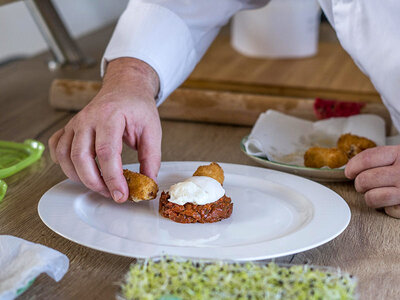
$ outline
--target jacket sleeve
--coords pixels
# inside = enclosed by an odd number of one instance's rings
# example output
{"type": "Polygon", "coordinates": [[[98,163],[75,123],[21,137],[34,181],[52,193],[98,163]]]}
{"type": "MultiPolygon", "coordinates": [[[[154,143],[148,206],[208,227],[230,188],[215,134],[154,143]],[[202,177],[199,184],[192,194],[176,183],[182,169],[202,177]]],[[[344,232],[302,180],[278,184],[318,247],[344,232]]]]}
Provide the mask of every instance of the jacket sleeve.
{"type": "Polygon", "coordinates": [[[339,40],[344,49],[348,52],[358,66],[371,80],[374,86],[380,94],[383,102],[388,109],[394,124],[399,131],[400,129],[400,20],[398,16],[400,10],[400,1],[396,0],[388,0],[384,1],[374,0],[319,0],[321,5],[330,22],[335,29],[339,40]]]}
{"type": "Polygon", "coordinates": [[[210,45],[218,33],[221,26],[225,25],[233,14],[240,10],[260,7],[268,2],[268,0],[172,0],[131,0],[120,18],[104,55],[102,63],[102,76],[108,61],[121,57],[131,57],[139,59],[150,65],[158,74],[160,81],[160,89],[156,104],[161,104],[168,96],[174,90],[187,78],[210,45]]]}

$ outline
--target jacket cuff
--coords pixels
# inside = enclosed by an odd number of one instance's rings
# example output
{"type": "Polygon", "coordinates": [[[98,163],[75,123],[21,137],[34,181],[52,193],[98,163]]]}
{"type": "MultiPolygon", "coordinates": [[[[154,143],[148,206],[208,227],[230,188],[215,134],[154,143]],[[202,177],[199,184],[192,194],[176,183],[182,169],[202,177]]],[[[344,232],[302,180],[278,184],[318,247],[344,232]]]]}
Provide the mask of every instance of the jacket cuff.
{"type": "Polygon", "coordinates": [[[143,3],[139,3],[131,1],[119,20],[115,30],[102,59],[101,66],[101,75],[103,76],[106,68],[107,62],[120,57],[132,57],[143,61],[150,65],[158,74],[160,83],[160,89],[156,101],[159,106],[186,78],[187,70],[192,70],[196,63],[196,59],[197,55],[192,37],[189,29],[182,19],[167,8],[153,4],[143,3]]]}

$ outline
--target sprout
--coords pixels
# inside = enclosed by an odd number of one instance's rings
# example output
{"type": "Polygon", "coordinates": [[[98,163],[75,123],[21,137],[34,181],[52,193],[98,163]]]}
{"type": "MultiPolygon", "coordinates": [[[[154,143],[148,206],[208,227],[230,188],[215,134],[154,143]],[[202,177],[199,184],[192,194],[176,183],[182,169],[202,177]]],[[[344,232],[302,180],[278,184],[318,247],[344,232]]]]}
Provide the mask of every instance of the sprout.
{"type": "Polygon", "coordinates": [[[121,297],[128,300],[139,299],[159,300],[234,299],[356,299],[356,280],[349,275],[339,271],[335,272],[302,266],[295,265],[286,267],[271,263],[264,265],[253,263],[235,263],[219,261],[196,261],[180,258],[162,257],[156,260],[142,260],[131,266],[123,285],[121,297]]]}

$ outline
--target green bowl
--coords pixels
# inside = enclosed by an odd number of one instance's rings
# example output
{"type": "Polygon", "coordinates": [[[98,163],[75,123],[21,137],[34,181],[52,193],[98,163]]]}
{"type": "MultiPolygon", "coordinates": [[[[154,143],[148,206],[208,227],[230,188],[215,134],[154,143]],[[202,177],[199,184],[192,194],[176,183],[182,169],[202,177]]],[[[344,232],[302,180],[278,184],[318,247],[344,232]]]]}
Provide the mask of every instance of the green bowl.
{"type": "Polygon", "coordinates": [[[7,184],[3,181],[1,179],[11,176],[32,164],[37,161],[41,157],[43,152],[45,148],[43,144],[39,142],[34,140],[29,139],[24,141],[24,143],[19,143],[7,141],[0,141],[0,202],[4,197],[7,190],[7,184]]]}

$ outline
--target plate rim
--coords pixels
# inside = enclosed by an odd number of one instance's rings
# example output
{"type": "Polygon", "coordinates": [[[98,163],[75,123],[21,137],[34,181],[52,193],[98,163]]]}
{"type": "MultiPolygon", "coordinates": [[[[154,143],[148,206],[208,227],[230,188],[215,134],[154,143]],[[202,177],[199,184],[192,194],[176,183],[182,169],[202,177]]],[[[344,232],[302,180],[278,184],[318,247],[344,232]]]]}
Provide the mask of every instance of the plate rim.
{"type": "MultiPolygon", "coordinates": [[[[343,211],[341,212],[342,216],[342,220],[341,224],[336,226],[334,233],[318,241],[299,248],[286,251],[281,250],[280,253],[271,255],[254,255],[251,257],[234,257],[227,255],[217,257],[213,256],[202,256],[199,258],[218,258],[231,259],[241,261],[258,260],[269,259],[299,253],[317,247],[335,238],[343,232],[347,227],[351,219],[351,212],[349,207],[345,200],[338,194],[324,186],[311,180],[298,176],[279,171],[252,166],[238,164],[220,163],[224,169],[237,168],[253,169],[253,171],[258,170],[258,172],[274,174],[278,176],[288,177],[301,182],[316,186],[328,193],[335,196],[337,204],[341,203],[343,211]]],[[[96,250],[123,256],[139,258],[145,258],[157,255],[167,254],[174,255],[178,255],[186,257],[191,255],[185,255],[174,253],[163,253],[165,252],[150,253],[147,255],[140,255],[131,253],[127,253],[121,250],[116,250],[97,243],[93,244],[93,241],[82,241],[76,238],[72,237],[70,233],[57,230],[57,226],[46,221],[46,217],[43,213],[43,205],[47,196],[59,187],[65,184],[75,184],[71,181],[67,179],[57,184],[47,191],[41,198],[38,204],[38,213],[43,223],[53,231],[67,239],[74,242],[96,250]]],[[[76,217],[83,223],[93,231],[100,233],[104,241],[110,238],[112,239],[123,240],[121,244],[146,244],[140,242],[129,240],[125,238],[116,236],[99,230],[87,224],[82,220],[76,217]]],[[[176,164],[188,165],[208,163],[210,162],[190,161],[170,161],[161,163],[165,167],[176,164]]],[[[178,249],[191,249],[195,248],[200,249],[197,247],[187,247],[173,246],[171,247],[159,246],[159,248],[169,249],[173,248],[178,249]]],[[[123,168],[138,169],[139,164],[127,164],[123,168]]],[[[80,188],[87,193],[92,193],[83,186],[80,188]]],[[[249,247],[254,244],[241,247],[232,247],[239,249],[249,247]]],[[[276,184],[277,182],[273,180],[269,180],[276,184]]],[[[268,244],[268,241],[261,243],[268,244]]],[[[225,249],[228,247],[218,247],[225,249]]],[[[302,231],[303,229],[297,230],[302,231]]]]}

